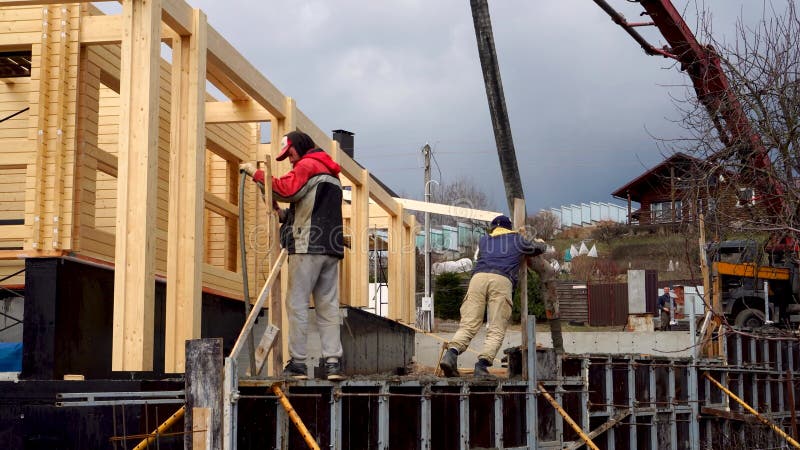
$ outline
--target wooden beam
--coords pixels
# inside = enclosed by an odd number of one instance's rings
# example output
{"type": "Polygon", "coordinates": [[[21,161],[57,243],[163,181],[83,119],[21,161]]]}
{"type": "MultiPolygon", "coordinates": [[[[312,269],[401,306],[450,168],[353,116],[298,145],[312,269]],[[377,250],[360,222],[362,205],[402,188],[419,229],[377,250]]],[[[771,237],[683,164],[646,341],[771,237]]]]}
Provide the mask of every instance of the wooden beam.
{"type": "Polygon", "coordinates": [[[207,208],[215,213],[227,218],[238,218],[239,213],[238,206],[233,204],[210,192],[205,192],[203,196],[205,202],[204,207],[207,208]]]}
{"type": "MultiPolygon", "coordinates": [[[[81,44],[102,45],[120,43],[122,39],[122,16],[118,14],[112,15],[81,15],[79,39],[81,44]]],[[[170,37],[174,34],[171,28],[165,24],[161,24],[161,40],[168,42],[172,40],[170,37]]]]}
{"type": "Polygon", "coordinates": [[[167,257],[167,278],[165,348],[165,371],[171,373],[183,373],[185,365],[184,344],[187,340],[200,338],[202,296],[201,285],[204,241],[203,236],[203,208],[210,194],[205,192],[205,141],[204,110],[206,50],[205,33],[207,28],[206,15],[196,8],[193,12],[192,34],[173,42],[170,168],[167,257]]]}
{"type": "Polygon", "coordinates": [[[261,122],[271,121],[272,117],[263,107],[252,101],[232,101],[228,102],[206,102],[206,117],[205,124],[220,123],[238,123],[261,122]]]}
{"type": "MultiPolygon", "coordinates": [[[[63,0],[0,0],[0,7],[23,6],[29,6],[27,7],[36,6],[62,4],[66,3],[63,0]]],[[[101,2],[108,1],[112,0],[76,0],[69,3],[84,3],[100,1],[101,2]]]]}
{"type": "Polygon", "coordinates": [[[153,367],[154,279],[158,129],[161,4],[159,0],[146,1],[130,0],[123,2],[123,40],[121,46],[119,150],[119,174],[117,186],[117,210],[115,261],[115,274],[112,371],[150,371],[153,367]]]}
{"type": "Polygon", "coordinates": [[[183,0],[162,0],[162,19],[164,23],[175,31],[178,35],[185,36],[192,34],[194,21],[194,15],[192,7],[183,0]]]}
{"type": "Polygon", "coordinates": [[[401,217],[404,206],[392,197],[379,185],[376,182],[370,192],[370,198],[392,217],[401,217]]]}
{"type": "Polygon", "coordinates": [[[225,76],[236,84],[256,102],[269,111],[271,115],[277,118],[282,118],[286,117],[285,96],[230,44],[212,27],[208,27],[208,36],[207,40],[209,53],[208,58],[209,65],[220,69],[225,76]]]}
{"type": "Polygon", "coordinates": [[[394,199],[400,203],[403,204],[404,208],[416,211],[426,212],[454,217],[490,222],[502,213],[455,206],[436,203],[431,203],[410,199],[394,197],[394,199]]]}

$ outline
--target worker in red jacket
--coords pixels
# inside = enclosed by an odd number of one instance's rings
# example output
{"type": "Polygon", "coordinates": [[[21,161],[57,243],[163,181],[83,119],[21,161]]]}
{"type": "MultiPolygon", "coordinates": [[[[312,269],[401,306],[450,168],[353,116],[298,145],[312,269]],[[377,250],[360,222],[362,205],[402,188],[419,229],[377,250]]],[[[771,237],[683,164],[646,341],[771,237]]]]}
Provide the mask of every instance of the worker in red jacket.
{"type": "MultiPolygon", "coordinates": [[[[343,352],[341,343],[338,286],[339,278],[338,265],[344,253],[342,210],[342,187],[338,175],[342,169],[305,133],[293,131],[283,137],[277,161],[288,158],[293,167],[286,175],[271,178],[271,187],[275,200],[290,203],[290,208],[283,210],[277,209],[281,221],[280,236],[281,247],[288,251],[288,288],[286,303],[289,324],[288,343],[290,359],[283,372],[285,376],[297,379],[307,379],[307,331],[310,296],[314,295],[316,316],[328,380],[344,379],[340,362],[343,352]]],[[[242,169],[252,174],[255,181],[264,184],[264,172],[260,170],[253,172],[251,165],[245,164],[242,169]]]]}

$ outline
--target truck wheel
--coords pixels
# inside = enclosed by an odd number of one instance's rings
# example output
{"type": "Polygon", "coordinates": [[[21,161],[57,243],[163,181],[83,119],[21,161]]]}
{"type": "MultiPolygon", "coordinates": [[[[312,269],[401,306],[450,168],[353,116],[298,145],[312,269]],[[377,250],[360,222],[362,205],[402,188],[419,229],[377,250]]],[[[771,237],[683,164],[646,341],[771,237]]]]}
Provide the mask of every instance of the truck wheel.
{"type": "Polygon", "coordinates": [[[765,316],[763,312],[757,309],[747,308],[738,313],[735,319],[735,325],[740,328],[753,329],[763,326],[765,321],[765,316]]]}

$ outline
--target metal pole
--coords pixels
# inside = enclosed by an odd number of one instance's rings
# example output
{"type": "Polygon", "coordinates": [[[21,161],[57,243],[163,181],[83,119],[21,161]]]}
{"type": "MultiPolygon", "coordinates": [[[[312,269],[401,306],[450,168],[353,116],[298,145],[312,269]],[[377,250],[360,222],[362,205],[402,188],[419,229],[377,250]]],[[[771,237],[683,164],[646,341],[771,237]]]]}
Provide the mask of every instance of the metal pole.
{"type": "MultiPolygon", "coordinates": [[[[430,212],[424,211],[424,263],[425,267],[424,280],[424,292],[423,307],[426,302],[430,302],[430,319],[423,324],[424,331],[433,331],[434,311],[433,300],[431,295],[430,278],[431,269],[430,246],[430,212]]],[[[426,143],[422,150],[423,155],[425,159],[424,166],[424,190],[425,202],[431,202],[430,186],[431,180],[431,169],[430,165],[431,151],[431,147],[426,143]]],[[[424,312],[423,317],[428,316],[424,312]]]]}
{"type": "Polygon", "coordinates": [[[796,448],[800,448],[800,443],[799,443],[786,433],[778,426],[763,416],[751,407],[745,402],[726,388],[707,373],[704,373],[705,378],[715,385],[732,399],[741,405],[746,410],[755,416],[760,422],[769,427],[787,441],[791,445],[796,448]]]}
{"type": "Polygon", "coordinates": [[[765,279],[763,283],[764,294],[764,298],[765,324],[768,325],[774,323],[771,319],[770,309],[769,302],[769,282],[765,279]]]}
{"type": "Polygon", "coordinates": [[[535,332],[536,326],[536,315],[529,315],[527,323],[526,362],[528,376],[526,392],[526,431],[528,448],[533,449],[538,448],[538,425],[537,402],[535,388],[537,384],[536,357],[536,336],[535,332]]]}
{"type": "Polygon", "coordinates": [[[698,355],[696,333],[696,298],[692,296],[691,304],[689,310],[690,323],[689,324],[692,347],[692,362],[688,371],[688,398],[691,409],[690,437],[690,448],[699,448],[699,414],[698,391],[697,368],[697,359],[698,355]]]}

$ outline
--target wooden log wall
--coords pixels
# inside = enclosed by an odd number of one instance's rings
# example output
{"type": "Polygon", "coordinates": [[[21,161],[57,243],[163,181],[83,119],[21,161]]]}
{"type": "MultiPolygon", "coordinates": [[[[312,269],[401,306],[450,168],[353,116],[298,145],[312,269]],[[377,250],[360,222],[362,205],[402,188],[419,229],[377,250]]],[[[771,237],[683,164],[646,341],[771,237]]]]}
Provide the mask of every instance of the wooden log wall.
{"type": "MultiPolygon", "coordinates": [[[[288,162],[275,162],[281,135],[296,129],[306,132],[343,167],[343,183],[352,189],[352,203],[343,204],[348,235],[352,243],[341,266],[341,303],[366,307],[369,277],[369,228],[379,222],[389,233],[390,318],[410,323],[414,321],[415,221],[366,171],[340,150],[337,144],[262,75],[207,23],[204,14],[180,0],[124,0],[122,14],[105,16],[88,2],[60,4],[47,0],[0,1],[0,52],[30,51],[30,77],[0,78],[0,118],[30,108],[0,125],[0,278],[24,267],[24,258],[70,256],[125,268],[115,274],[114,370],[149,370],[152,363],[153,278],[167,278],[166,370],[183,372],[183,341],[199,337],[201,289],[234,299],[243,299],[238,236],[238,164],[243,161],[268,161],[270,171],[279,176],[290,169],[288,162]],[[260,144],[263,124],[269,122],[270,144],[260,144]],[[205,91],[210,82],[225,96],[218,99],[205,91]]],[[[277,221],[248,181],[245,200],[250,300],[257,294],[277,254],[277,221]]],[[[25,274],[1,282],[3,286],[21,287],[25,274]]],[[[276,296],[285,291],[287,277],[284,273],[276,296]]],[[[273,310],[281,303],[272,299],[273,310]]]]}

